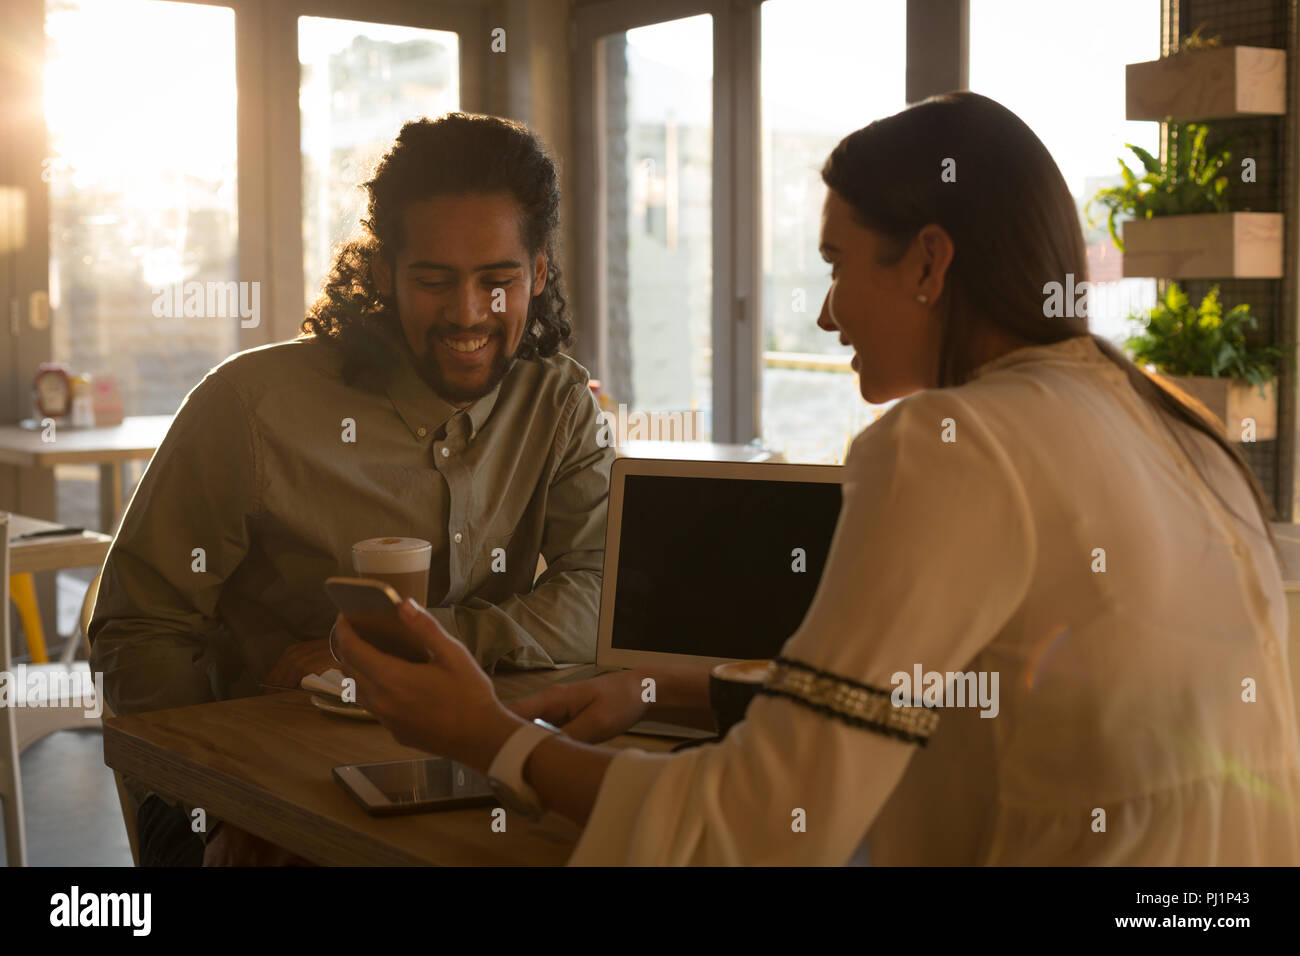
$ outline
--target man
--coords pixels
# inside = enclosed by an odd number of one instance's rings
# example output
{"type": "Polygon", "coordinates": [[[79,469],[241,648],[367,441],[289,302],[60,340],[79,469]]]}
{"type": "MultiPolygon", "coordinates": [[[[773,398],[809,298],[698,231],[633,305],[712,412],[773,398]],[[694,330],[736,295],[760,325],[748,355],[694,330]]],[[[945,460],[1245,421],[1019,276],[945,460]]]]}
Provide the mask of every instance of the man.
{"type": "MultiPolygon", "coordinates": [[[[559,204],[558,173],[539,141],[524,126],[489,116],[453,115],[406,124],[368,183],[368,215],[361,238],[345,245],[298,339],[237,354],[216,368],[189,394],[132,499],[106,563],[90,630],[93,669],[104,671],[108,703],[119,715],[256,694],[260,685],[296,686],[304,675],[336,666],[327,642],[335,611],[321,587],[328,575],[352,575],[351,544],[386,535],[424,538],[433,544],[428,603],[442,625],[490,672],[500,663],[531,669],[594,659],[611,450],[598,442],[598,410],[582,367],[556,350],[569,342],[570,327],[553,250],[559,204]],[[534,585],[539,552],[548,566],[534,585]]],[[[132,784],[139,811],[142,864],[197,863],[204,854],[187,812],[132,784]]],[[[208,820],[207,861],[280,861],[268,844],[208,820]]]]}

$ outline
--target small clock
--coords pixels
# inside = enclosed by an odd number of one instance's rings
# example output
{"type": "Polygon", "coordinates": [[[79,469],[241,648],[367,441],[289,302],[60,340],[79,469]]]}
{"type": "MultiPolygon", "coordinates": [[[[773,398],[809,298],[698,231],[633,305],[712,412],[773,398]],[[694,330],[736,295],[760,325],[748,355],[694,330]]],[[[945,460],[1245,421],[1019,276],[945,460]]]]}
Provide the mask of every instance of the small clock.
{"type": "Polygon", "coordinates": [[[34,382],[34,402],[42,417],[59,418],[69,414],[71,399],[71,384],[67,365],[53,363],[44,363],[39,366],[34,382]]]}

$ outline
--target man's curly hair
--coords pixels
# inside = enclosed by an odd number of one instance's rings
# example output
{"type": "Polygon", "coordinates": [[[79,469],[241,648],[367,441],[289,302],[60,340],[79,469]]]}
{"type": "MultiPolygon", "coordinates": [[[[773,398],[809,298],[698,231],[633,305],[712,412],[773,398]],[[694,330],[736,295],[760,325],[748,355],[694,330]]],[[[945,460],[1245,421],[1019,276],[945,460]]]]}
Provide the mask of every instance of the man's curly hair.
{"type": "Polygon", "coordinates": [[[302,335],[325,338],[342,348],[344,377],[350,380],[366,368],[390,369],[397,358],[367,330],[374,323],[397,323],[393,298],[380,294],[371,276],[371,262],[378,255],[392,260],[403,244],[402,215],[408,204],[438,196],[506,192],[520,205],[523,240],[531,256],[544,251],[548,264],[545,288],[530,301],[525,330],[516,355],[523,360],[550,356],[571,343],[572,331],[555,251],[559,221],[560,194],[557,168],[539,138],[520,123],[497,117],[456,112],[434,119],[424,118],[404,124],[392,148],[380,160],[365,185],[370,199],[360,235],[342,245],[321,293],[309,310],[301,328],[302,335]]]}

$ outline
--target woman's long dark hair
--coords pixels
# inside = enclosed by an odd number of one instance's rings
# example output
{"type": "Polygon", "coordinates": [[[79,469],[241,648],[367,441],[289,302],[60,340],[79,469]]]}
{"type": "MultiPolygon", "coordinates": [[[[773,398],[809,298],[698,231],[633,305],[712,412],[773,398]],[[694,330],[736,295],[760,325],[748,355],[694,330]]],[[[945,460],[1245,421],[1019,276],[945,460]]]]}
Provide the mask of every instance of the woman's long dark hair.
{"type": "Polygon", "coordinates": [[[336,343],[344,353],[343,374],[349,381],[362,370],[390,368],[394,358],[366,328],[371,322],[396,322],[392,299],[379,293],[371,276],[371,262],[377,255],[392,260],[403,243],[402,214],[408,204],[438,196],[498,193],[509,193],[520,207],[523,239],[531,257],[544,251],[548,264],[546,287],[530,301],[527,322],[517,355],[521,359],[550,356],[571,342],[572,332],[556,254],[560,196],[558,171],[540,140],[522,124],[493,116],[451,113],[436,119],[422,119],[404,124],[393,147],[380,160],[365,187],[370,197],[361,235],[341,246],[323,289],[300,328],[303,336],[318,336],[336,343]]]}
{"type": "MultiPolygon", "coordinates": [[[[948,304],[943,322],[937,379],[940,387],[959,385],[971,377],[975,342],[990,328],[1041,345],[1089,334],[1086,316],[1045,316],[1044,286],[1073,275],[1076,286],[1088,277],[1088,262],[1076,205],[1053,158],[1032,130],[1010,110],[983,95],[962,91],[933,97],[852,133],[837,145],[821,170],[824,183],[850,205],[860,224],[884,236],[890,246],[884,265],[899,261],[922,226],[935,222],[952,238],[954,253],[943,288],[948,304]]],[[[1125,373],[1134,390],[1152,406],[1209,437],[1234,461],[1253,493],[1265,531],[1276,552],[1276,544],[1269,524],[1272,508],[1242,455],[1193,400],[1157,383],[1103,336],[1091,335],[1101,352],[1125,373]]],[[[1158,417],[1200,472],[1185,443],[1164,416],[1158,417]]]]}

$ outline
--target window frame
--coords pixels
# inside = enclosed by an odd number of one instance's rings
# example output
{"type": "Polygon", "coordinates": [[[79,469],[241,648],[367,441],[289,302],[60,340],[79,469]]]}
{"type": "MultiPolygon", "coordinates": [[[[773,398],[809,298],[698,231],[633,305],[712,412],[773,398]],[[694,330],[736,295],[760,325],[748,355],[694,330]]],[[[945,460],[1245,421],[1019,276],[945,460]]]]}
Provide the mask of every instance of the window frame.
{"type": "MultiPolygon", "coordinates": [[[[583,325],[575,356],[599,379],[608,367],[605,219],[607,186],[603,160],[603,95],[599,40],[611,34],[701,14],[713,16],[713,143],[712,438],[719,443],[748,443],[761,437],[763,366],[761,103],[760,29],[762,0],[663,0],[649,9],[637,0],[579,0],[573,12],[573,149],[576,183],[588,184],[575,199],[575,243],[578,261],[583,264],[573,288],[575,310],[583,325]]],[[[968,87],[969,0],[907,0],[907,22],[927,24],[926,31],[909,30],[906,39],[906,86],[909,103],[948,89],[968,87]]]]}
{"type": "Polygon", "coordinates": [[[577,193],[575,204],[577,260],[583,264],[573,288],[575,311],[584,324],[574,355],[598,378],[608,366],[607,303],[605,280],[607,262],[604,235],[607,184],[603,159],[603,94],[599,39],[637,28],[708,13],[713,19],[712,282],[712,437],[715,442],[747,441],[758,433],[760,346],[756,317],[761,314],[759,242],[739,243],[737,236],[756,236],[759,224],[757,94],[759,0],[665,0],[649,10],[632,0],[604,0],[574,9],[573,104],[575,182],[591,184],[577,193]]]}

